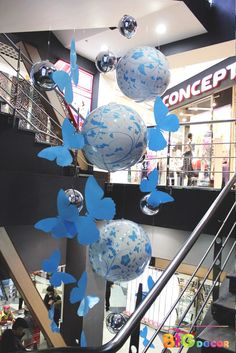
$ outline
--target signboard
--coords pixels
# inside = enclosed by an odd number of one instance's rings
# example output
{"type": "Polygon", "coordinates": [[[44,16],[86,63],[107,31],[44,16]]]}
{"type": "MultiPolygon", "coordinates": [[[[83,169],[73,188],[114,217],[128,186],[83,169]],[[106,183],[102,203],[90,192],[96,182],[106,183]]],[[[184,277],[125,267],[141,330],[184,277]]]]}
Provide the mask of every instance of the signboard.
{"type": "Polygon", "coordinates": [[[187,80],[166,91],[162,98],[164,103],[172,110],[200,99],[213,93],[221,88],[221,89],[230,87],[236,83],[236,57],[230,57],[198,74],[187,80]]]}

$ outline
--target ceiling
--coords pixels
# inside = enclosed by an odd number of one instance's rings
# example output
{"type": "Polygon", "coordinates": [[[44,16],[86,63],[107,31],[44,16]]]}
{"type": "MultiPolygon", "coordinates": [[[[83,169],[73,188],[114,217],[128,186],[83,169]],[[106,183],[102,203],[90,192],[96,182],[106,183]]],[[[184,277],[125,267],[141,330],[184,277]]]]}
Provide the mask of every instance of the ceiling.
{"type": "Polygon", "coordinates": [[[26,32],[45,31],[52,30],[60,41],[66,48],[70,48],[70,42],[73,35],[75,36],[77,53],[94,61],[103,46],[106,46],[118,56],[122,55],[130,48],[144,45],[157,46],[177,41],[202,34],[207,32],[203,26],[184,3],[183,1],[167,0],[121,0],[117,1],[105,0],[49,0],[43,0],[39,1],[25,0],[18,1],[12,0],[0,0],[0,33],[15,32],[26,32]],[[138,21],[138,29],[136,35],[131,39],[127,39],[121,35],[117,29],[111,31],[108,27],[116,27],[120,19],[125,14],[130,14],[138,21]],[[167,28],[166,33],[158,35],[155,29],[158,24],[164,24],[167,28]]]}

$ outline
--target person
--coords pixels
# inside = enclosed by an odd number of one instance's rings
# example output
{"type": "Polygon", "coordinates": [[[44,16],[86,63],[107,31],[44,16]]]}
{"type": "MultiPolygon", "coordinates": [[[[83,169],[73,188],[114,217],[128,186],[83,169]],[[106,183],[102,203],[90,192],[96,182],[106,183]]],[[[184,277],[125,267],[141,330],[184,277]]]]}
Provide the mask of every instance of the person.
{"type": "Polygon", "coordinates": [[[2,325],[8,322],[9,321],[13,321],[14,319],[13,313],[12,313],[9,305],[5,305],[4,307],[3,305],[3,309],[0,313],[0,324],[2,325]]]}
{"type": "Polygon", "coordinates": [[[17,352],[24,351],[26,350],[23,345],[21,341],[21,340],[24,335],[24,330],[28,328],[28,326],[26,322],[23,318],[17,318],[13,324],[12,329],[8,329],[4,331],[1,338],[0,347],[0,353],[4,353],[17,352]]]}
{"type": "Polygon", "coordinates": [[[187,180],[187,185],[190,186],[191,184],[191,179],[193,175],[192,159],[193,155],[194,146],[192,143],[192,133],[189,133],[187,137],[188,137],[188,140],[186,144],[185,145],[185,150],[183,156],[183,165],[182,169],[183,169],[184,176],[187,176],[188,182],[187,180]]]}
{"type": "Polygon", "coordinates": [[[54,320],[58,327],[61,314],[61,298],[57,293],[53,286],[49,285],[46,290],[47,292],[47,293],[44,298],[44,302],[48,310],[52,309],[53,306],[54,308],[54,320]]]}
{"type": "Polygon", "coordinates": [[[111,287],[113,286],[113,282],[109,281],[107,281],[106,284],[105,302],[106,304],[106,311],[109,311],[110,307],[110,303],[111,287]]]}
{"type": "Polygon", "coordinates": [[[222,163],[222,183],[221,188],[222,188],[226,185],[230,178],[229,165],[229,164],[227,159],[224,159],[222,163]]]}

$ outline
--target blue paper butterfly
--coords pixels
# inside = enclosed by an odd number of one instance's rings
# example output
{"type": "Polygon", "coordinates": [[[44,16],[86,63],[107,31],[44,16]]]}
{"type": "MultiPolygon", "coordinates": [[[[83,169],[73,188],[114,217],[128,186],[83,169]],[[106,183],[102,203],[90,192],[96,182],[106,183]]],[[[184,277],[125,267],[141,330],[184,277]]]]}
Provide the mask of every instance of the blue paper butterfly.
{"type": "Polygon", "coordinates": [[[144,299],[149,292],[151,290],[155,283],[152,277],[153,276],[148,276],[147,284],[148,286],[148,292],[143,292],[142,295],[142,299],[144,299]]]}
{"type": "MultiPolygon", "coordinates": [[[[140,332],[140,337],[144,338],[143,343],[144,347],[146,347],[148,345],[149,341],[147,338],[148,330],[147,326],[145,326],[140,332]]],[[[152,342],[149,348],[155,348],[154,344],[152,342]]]]}
{"type": "Polygon", "coordinates": [[[61,285],[62,283],[67,284],[73,283],[77,280],[71,275],[67,273],[63,272],[58,272],[58,267],[60,263],[61,257],[60,251],[59,250],[55,250],[50,257],[42,262],[42,267],[43,271],[52,273],[52,275],[50,279],[50,283],[54,286],[57,287],[61,285]]]}
{"type": "Polygon", "coordinates": [[[56,238],[60,238],[64,237],[73,238],[77,234],[77,230],[76,225],[78,222],[79,215],[77,207],[75,205],[71,205],[67,196],[62,188],[58,193],[57,198],[57,203],[58,217],[48,218],[39,221],[33,226],[37,229],[41,230],[45,232],[51,232],[52,236],[56,238]]]}
{"type": "Polygon", "coordinates": [[[56,324],[54,320],[54,307],[52,306],[48,312],[48,316],[51,321],[50,327],[51,327],[52,332],[59,333],[60,331],[59,327],[56,324]]]}
{"type": "Polygon", "coordinates": [[[83,347],[87,347],[87,342],[86,337],[84,331],[82,331],[80,339],[80,346],[83,347]]]}
{"type": "Polygon", "coordinates": [[[167,145],[167,143],[163,135],[163,131],[174,132],[178,130],[179,126],[179,121],[177,116],[173,114],[168,114],[169,110],[168,109],[160,97],[157,97],[155,101],[154,108],[154,115],[156,123],[156,127],[148,128],[148,148],[151,150],[156,151],[163,150],[167,145]]]}
{"type": "Polygon", "coordinates": [[[53,80],[64,94],[64,97],[67,103],[70,104],[73,102],[73,97],[72,80],[76,86],[78,84],[79,76],[79,69],[77,63],[76,65],[77,59],[75,46],[75,42],[74,37],[71,42],[70,59],[70,75],[64,71],[60,71],[60,70],[53,72],[52,75],[53,80]]]}
{"type": "Polygon", "coordinates": [[[49,147],[44,149],[38,153],[38,157],[47,159],[51,161],[56,160],[57,165],[62,166],[62,167],[71,165],[73,159],[71,154],[70,149],[82,149],[84,145],[84,138],[82,134],[77,132],[77,131],[71,123],[69,119],[65,117],[62,127],[63,146],[49,147]]]}
{"type": "Polygon", "coordinates": [[[151,192],[151,193],[147,200],[148,204],[152,206],[152,207],[156,207],[161,204],[163,203],[172,202],[174,201],[173,197],[171,196],[167,193],[160,191],[159,192],[156,188],[158,181],[159,175],[157,169],[155,168],[152,172],[148,174],[148,178],[144,178],[141,182],[140,186],[140,190],[143,192],[151,192]]]}
{"type": "Polygon", "coordinates": [[[110,198],[104,198],[104,192],[98,184],[93,176],[90,176],[87,180],[85,187],[85,200],[87,212],[86,216],[79,216],[77,227],[78,233],[78,239],[80,243],[85,245],[95,243],[99,238],[99,231],[96,225],[95,220],[110,220],[114,218],[115,212],[115,205],[114,201],[110,198]]]}
{"type": "Polygon", "coordinates": [[[81,276],[81,277],[77,283],[77,287],[75,287],[71,290],[70,295],[70,303],[74,304],[75,303],[81,301],[85,297],[87,285],[87,280],[88,278],[87,273],[85,270],[81,276]]]}
{"type": "Polygon", "coordinates": [[[85,296],[85,297],[81,302],[77,311],[77,315],[81,317],[82,317],[88,314],[89,310],[93,308],[100,300],[98,297],[94,296],[85,296]]]}

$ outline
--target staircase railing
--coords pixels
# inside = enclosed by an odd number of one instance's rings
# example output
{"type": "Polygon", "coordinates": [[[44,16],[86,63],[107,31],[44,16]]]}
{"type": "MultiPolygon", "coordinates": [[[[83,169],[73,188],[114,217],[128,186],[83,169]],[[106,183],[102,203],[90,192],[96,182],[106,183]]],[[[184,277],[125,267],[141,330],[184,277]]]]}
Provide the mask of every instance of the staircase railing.
{"type": "MultiPolygon", "coordinates": [[[[18,63],[22,61],[22,57],[30,66],[34,65],[31,61],[15,44],[6,34],[2,34],[17,53],[18,57],[18,62],[17,67],[14,67],[7,58],[0,53],[0,56],[9,67],[16,72],[16,76],[11,78],[5,73],[1,71],[0,75],[2,79],[0,85],[0,97],[10,108],[10,113],[20,118],[19,128],[33,129],[36,133],[36,140],[40,142],[47,142],[53,144],[59,144],[61,133],[61,125],[47,113],[43,106],[45,104],[55,111],[63,119],[68,113],[67,105],[64,101],[64,96],[57,88],[56,92],[61,103],[65,113],[63,116],[50,102],[29,80],[26,80],[20,71],[18,63]],[[4,88],[4,80],[6,84],[4,88]]],[[[71,105],[68,106],[77,113],[76,109],[71,105]]]]}
{"type": "MultiPolygon", "coordinates": [[[[113,339],[100,347],[68,347],[50,350],[41,350],[41,353],[46,353],[50,351],[57,353],[67,352],[74,353],[82,353],[90,352],[103,353],[107,352],[111,353],[116,352],[120,349],[129,337],[137,324],[142,318],[157,298],[172,276],[173,276],[184,259],[198,239],[204,228],[208,223],[229,192],[236,182],[236,174],[235,174],[220,193],[210,207],[193,231],[180,250],[144,299],[123,327],[113,339]]],[[[234,203],[220,229],[207,250],[193,274],[192,277],[196,274],[202,263],[208,254],[218,237],[220,232],[235,208],[235,203],[234,203]]],[[[173,310],[174,306],[173,305],[149,342],[143,353],[147,351],[149,347],[164,325],[173,310]]],[[[218,281],[223,270],[229,258],[236,246],[236,241],[234,241],[233,245],[222,266],[218,275],[214,281],[212,286],[212,290],[215,285],[218,281]]],[[[211,294],[208,294],[199,312],[191,326],[190,331],[194,326],[205,304],[208,300],[211,294]]],[[[222,245],[222,251],[231,235],[235,226],[235,222],[234,224],[222,245]]],[[[210,267],[208,272],[203,279],[206,279],[212,269],[218,258],[217,256],[210,267]]],[[[176,304],[183,294],[182,292],[175,304],[176,304]]],[[[189,280],[186,286],[187,287],[190,282],[189,280]]],[[[182,322],[182,317],[180,323],[182,322]]]]}

